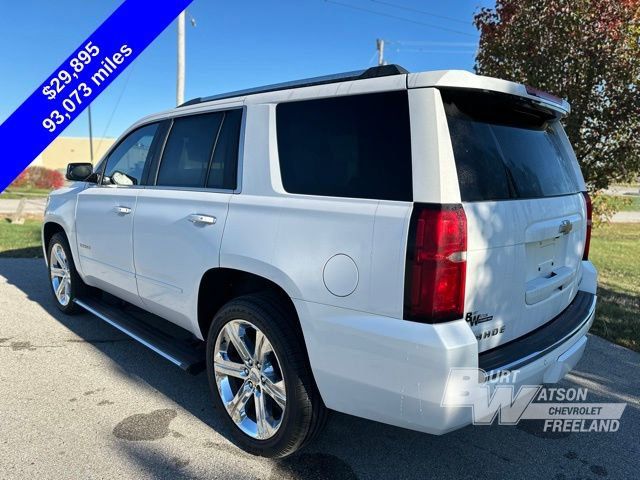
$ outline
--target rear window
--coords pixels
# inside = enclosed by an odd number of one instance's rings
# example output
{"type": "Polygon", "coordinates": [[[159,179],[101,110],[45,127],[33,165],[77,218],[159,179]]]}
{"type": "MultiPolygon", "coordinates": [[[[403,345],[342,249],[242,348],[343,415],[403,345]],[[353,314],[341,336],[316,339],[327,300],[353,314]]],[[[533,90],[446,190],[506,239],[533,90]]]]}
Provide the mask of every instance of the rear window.
{"type": "Polygon", "coordinates": [[[537,198],[578,193],[579,186],[572,163],[573,159],[572,153],[563,145],[568,145],[564,131],[554,112],[540,108],[525,100],[511,95],[445,89],[441,91],[447,117],[457,169],[462,201],[472,201],[537,198]]]}
{"type": "Polygon", "coordinates": [[[217,189],[232,190],[237,188],[237,166],[242,114],[242,109],[230,110],[175,118],[168,137],[158,172],[156,185],[161,186],[200,188],[206,187],[217,189]]]}
{"type": "Polygon", "coordinates": [[[411,157],[408,100],[406,91],[401,91],[285,103],[277,105],[277,132],[280,166],[283,185],[287,192],[312,195],[342,197],[412,201],[411,157]]]}
{"type": "Polygon", "coordinates": [[[188,187],[204,187],[209,162],[224,115],[223,113],[211,113],[200,115],[181,117],[175,119],[168,138],[160,165],[156,185],[161,186],[188,187]]]}

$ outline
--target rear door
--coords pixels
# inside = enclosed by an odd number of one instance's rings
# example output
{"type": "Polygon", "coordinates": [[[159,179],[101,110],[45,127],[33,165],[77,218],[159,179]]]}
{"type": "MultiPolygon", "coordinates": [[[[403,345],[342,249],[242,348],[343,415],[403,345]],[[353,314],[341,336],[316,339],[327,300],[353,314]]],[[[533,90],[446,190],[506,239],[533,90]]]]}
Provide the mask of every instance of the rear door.
{"type": "Polygon", "coordinates": [[[174,119],[155,176],[150,186],[139,192],[134,220],[133,238],[138,291],[147,309],[191,331],[196,331],[192,321],[197,321],[198,288],[203,275],[208,270],[219,266],[219,250],[227,216],[229,200],[237,188],[237,171],[242,108],[225,111],[185,116],[174,119]]]}
{"type": "Polygon", "coordinates": [[[468,232],[467,280],[465,304],[465,316],[478,339],[480,352],[519,337],[546,323],[565,309],[576,295],[579,284],[586,229],[586,214],[583,194],[584,184],[574,156],[557,114],[516,96],[468,90],[442,89],[441,93],[444,105],[455,158],[461,197],[467,218],[468,232]]]}

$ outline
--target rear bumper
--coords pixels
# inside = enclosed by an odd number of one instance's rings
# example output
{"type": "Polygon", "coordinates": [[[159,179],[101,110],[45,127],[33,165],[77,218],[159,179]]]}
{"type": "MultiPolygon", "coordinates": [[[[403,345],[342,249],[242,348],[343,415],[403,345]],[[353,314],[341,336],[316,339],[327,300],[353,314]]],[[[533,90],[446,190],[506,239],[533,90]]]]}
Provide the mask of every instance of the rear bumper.
{"type": "Polygon", "coordinates": [[[519,370],[561,347],[577,335],[594,317],[597,295],[583,291],[579,291],[575,298],[567,308],[552,320],[535,330],[512,341],[490,350],[484,351],[479,354],[479,368],[485,371],[487,378],[493,378],[497,376],[503,371],[519,370]]]}
{"type": "MultiPolygon", "coordinates": [[[[469,326],[462,320],[436,325],[423,324],[296,300],[295,304],[299,314],[313,373],[325,404],[330,408],[344,413],[410,429],[435,434],[442,434],[462,427],[471,423],[471,407],[442,407],[441,403],[451,368],[479,368],[482,364],[489,365],[489,360],[508,356],[478,355],[477,341],[469,326]]],[[[570,309],[573,327],[567,331],[555,330],[556,334],[565,332],[554,340],[550,337],[543,349],[532,340],[525,360],[517,363],[518,374],[516,386],[557,382],[576,365],[583,353],[587,340],[586,335],[593,322],[596,302],[595,293],[581,292],[579,304],[570,309]]],[[[498,371],[509,365],[497,361],[491,370],[498,371]]],[[[546,326],[557,325],[563,319],[556,318],[546,326]]]]}

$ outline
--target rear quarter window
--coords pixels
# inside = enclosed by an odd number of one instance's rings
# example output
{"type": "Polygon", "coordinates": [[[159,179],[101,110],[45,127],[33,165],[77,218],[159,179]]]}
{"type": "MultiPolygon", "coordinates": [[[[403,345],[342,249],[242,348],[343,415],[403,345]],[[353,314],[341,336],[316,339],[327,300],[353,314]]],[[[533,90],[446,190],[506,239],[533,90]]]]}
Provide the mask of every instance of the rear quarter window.
{"type": "Polygon", "coordinates": [[[277,135],[281,175],[284,189],[290,193],[324,196],[412,201],[412,179],[408,97],[406,91],[400,91],[293,102],[279,104],[276,109],[277,121],[277,135]]]}
{"type": "Polygon", "coordinates": [[[574,159],[572,152],[567,147],[566,135],[559,120],[553,112],[541,109],[517,97],[508,95],[445,89],[441,90],[456,163],[462,201],[472,201],[538,198],[578,193],[579,185],[572,163],[574,159]]]}

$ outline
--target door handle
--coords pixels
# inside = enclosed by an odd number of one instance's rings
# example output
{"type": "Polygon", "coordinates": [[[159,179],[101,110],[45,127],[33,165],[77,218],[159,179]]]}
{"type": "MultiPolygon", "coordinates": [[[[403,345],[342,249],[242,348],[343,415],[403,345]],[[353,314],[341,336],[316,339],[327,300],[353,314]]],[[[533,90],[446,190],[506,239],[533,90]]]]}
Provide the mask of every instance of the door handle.
{"type": "Polygon", "coordinates": [[[216,217],[207,215],[199,214],[192,214],[188,216],[188,220],[193,223],[196,224],[211,225],[215,224],[217,220],[216,217]]]}
{"type": "Polygon", "coordinates": [[[130,214],[132,211],[133,210],[129,207],[123,206],[116,206],[114,209],[114,210],[117,214],[124,215],[130,214]]]}

